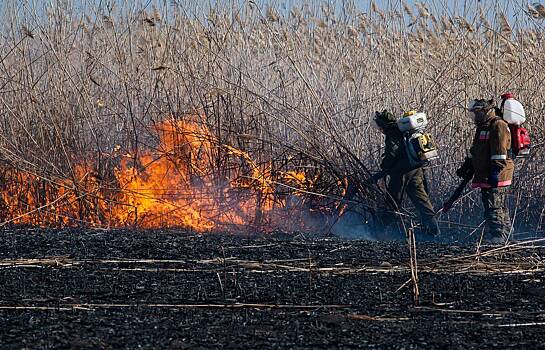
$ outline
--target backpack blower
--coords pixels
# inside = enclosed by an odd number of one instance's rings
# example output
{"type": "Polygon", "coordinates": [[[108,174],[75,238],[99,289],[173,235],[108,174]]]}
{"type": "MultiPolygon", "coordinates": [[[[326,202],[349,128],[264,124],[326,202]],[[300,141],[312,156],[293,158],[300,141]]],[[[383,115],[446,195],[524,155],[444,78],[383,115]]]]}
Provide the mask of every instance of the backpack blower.
{"type": "Polygon", "coordinates": [[[430,161],[438,158],[438,153],[436,144],[431,134],[424,132],[428,122],[427,118],[425,113],[412,110],[405,113],[397,122],[397,126],[404,136],[404,143],[406,152],[411,168],[415,169],[424,166],[430,161]]]}
{"type": "Polygon", "coordinates": [[[501,117],[508,123],[511,134],[511,147],[513,152],[516,157],[525,157],[529,155],[531,144],[531,140],[528,132],[524,127],[520,126],[525,122],[526,118],[524,109],[522,105],[519,101],[515,100],[512,93],[506,93],[501,96],[502,100],[500,110],[501,117]]]}

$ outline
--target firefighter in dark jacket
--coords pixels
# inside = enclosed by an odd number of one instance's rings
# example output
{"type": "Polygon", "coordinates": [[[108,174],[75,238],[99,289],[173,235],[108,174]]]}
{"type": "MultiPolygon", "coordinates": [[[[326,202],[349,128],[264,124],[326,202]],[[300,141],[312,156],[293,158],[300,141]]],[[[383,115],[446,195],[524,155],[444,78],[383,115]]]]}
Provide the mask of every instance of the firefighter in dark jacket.
{"type": "Polygon", "coordinates": [[[487,228],[486,240],[491,243],[504,243],[509,236],[510,230],[510,222],[508,210],[506,206],[506,196],[513,177],[514,169],[514,163],[509,157],[508,152],[511,146],[511,134],[507,123],[496,115],[495,105],[493,100],[478,99],[471,102],[469,108],[476,126],[476,132],[468,155],[462,167],[457,170],[457,175],[463,178],[473,174],[472,187],[481,189],[481,197],[484,208],[484,216],[487,228]]]}
{"type": "Polygon", "coordinates": [[[385,136],[385,149],[380,166],[381,171],[370,178],[371,182],[377,182],[381,177],[389,176],[389,180],[387,183],[387,190],[397,207],[401,208],[404,195],[406,192],[416,209],[420,218],[424,233],[435,236],[439,234],[439,229],[432,203],[429,198],[424,173],[422,168],[413,169],[410,165],[405,148],[404,137],[397,125],[397,118],[391,113],[387,111],[375,112],[375,122],[385,136]]]}

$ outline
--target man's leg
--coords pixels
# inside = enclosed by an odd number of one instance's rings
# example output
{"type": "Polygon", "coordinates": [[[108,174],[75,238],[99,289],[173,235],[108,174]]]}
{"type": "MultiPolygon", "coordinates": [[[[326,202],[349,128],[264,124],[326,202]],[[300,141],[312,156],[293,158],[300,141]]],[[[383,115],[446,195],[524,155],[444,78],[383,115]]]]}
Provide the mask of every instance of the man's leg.
{"type": "Polygon", "coordinates": [[[377,214],[380,225],[383,229],[382,236],[383,239],[400,239],[399,220],[399,216],[395,213],[401,208],[401,204],[403,200],[404,188],[404,181],[403,176],[394,175],[389,175],[389,180],[387,183],[387,198],[384,198],[384,204],[377,214]]]}
{"type": "Polygon", "coordinates": [[[425,177],[422,169],[417,169],[406,175],[411,177],[408,180],[406,191],[417,211],[425,231],[430,234],[435,236],[440,233],[438,223],[435,217],[435,212],[426,189],[425,177]]]}
{"type": "Polygon", "coordinates": [[[404,193],[406,185],[405,181],[405,177],[402,175],[391,175],[387,185],[387,191],[390,197],[386,199],[386,201],[392,209],[396,211],[400,209],[403,201],[404,193]]]}
{"type": "Polygon", "coordinates": [[[501,188],[483,189],[482,188],[481,195],[484,208],[484,218],[486,222],[488,239],[494,242],[501,243],[502,240],[505,241],[509,235],[510,229],[510,223],[509,214],[506,205],[506,199],[508,188],[506,187],[499,187],[501,188]]]}

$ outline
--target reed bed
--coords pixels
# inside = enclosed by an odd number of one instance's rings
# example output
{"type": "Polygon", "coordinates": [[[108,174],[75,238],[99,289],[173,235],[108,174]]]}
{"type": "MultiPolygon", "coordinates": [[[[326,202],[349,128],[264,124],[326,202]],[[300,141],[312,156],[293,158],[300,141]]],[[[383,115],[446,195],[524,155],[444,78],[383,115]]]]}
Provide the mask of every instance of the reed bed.
{"type": "MultiPolygon", "coordinates": [[[[77,175],[77,164],[92,163],[93,177],[115,188],[111,176],[123,157],[136,159],[143,149],[158,149],[158,134],[154,127],[169,117],[184,121],[198,119],[214,136],[214,154],[207,169],[212,173],[229,172],[229,157],[225,145],[247,153],[256,164],[272,164],[274,171],[301,171],[314,180],[304,190],[306,203],[337,203],[351,185],[356,188],[358,203],[366,210],[380,202],[380,190],[371,188],[364,181],[380,162],[382,135],[372,127],[372,116],[375,110],[391,109],[398,114],[413,108],[426,112],[440,148],[440,160],[428,165],[426,173],[433,201],[438,208],[458,182],[455,173],[471,142],[474,128],[465,109],[470,99],[478,97],[491,98],[511,90],[524,105],[528,116],[527,126],[535,143],[528,159],[517,160],[517,171],[509,202],[516,230],[536,232],[544,229],[545,171],[543,151],[545,91],[542,87],[545,56],[543,32],[545,8],[520,1],[493,1],[476,5],[468,1],[457,9],[446,9],[439,0],[410,5],[403,2],[387,5],[371,1],[368,9],[361,9],[349,2],[305,2],[288,9],[249,2],[223,2],[205,10],[199,2],[154,1],[139,3],[116,1],[115,6],[91,1],[51,1],[46,4],[11,0],[2,2],[0,49],[0,151],[3,161],[3,183],[10,183],[14,171],[29,173],[50,184],[66,178],[76,191],[82,177],[77,175]]],[[[447,226],[476,225],[481,221],[478,193],[467,195],[443,220],[447,226]]],[[[283,183],[275,187],[278,191],[295,191],[297,186],[283,183]]],[[[79,222],[85,224],[87,216],[83,213],[79,222]]]]}

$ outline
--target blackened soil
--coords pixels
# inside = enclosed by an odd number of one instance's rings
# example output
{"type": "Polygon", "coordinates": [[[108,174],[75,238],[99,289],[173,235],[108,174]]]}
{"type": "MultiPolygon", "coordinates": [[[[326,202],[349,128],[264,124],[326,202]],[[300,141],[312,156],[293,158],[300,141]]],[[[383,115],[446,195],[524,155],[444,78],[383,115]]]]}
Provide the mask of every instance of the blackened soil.
{"type": "Polygon", "coordinates": [[[299,237],[242,238],[225,235],[195,235],[181,231],[82,231],[20,230],[0,232],[0,343],[2,349],[107,348],[384,348],[404,349],[421,348],[545,348],[545,293],[543,265],[544,248],[507,249],[495,253],[492,247],[481,247],[481,252],[491,252],[478,259],[474,257],[476,246],[418,245],[420,306],[414,307],[410,277],[408,248],[404,242],[345,241],[333,239],[310,240],[299,237]]]}

